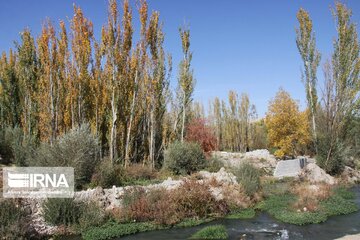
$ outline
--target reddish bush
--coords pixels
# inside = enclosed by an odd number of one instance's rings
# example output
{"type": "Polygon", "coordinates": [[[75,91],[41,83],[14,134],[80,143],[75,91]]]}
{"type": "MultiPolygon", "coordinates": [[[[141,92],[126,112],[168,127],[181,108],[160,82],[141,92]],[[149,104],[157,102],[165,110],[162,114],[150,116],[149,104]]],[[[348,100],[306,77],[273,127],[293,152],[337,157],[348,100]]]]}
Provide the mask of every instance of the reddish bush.
{"type": "Polygon", "coordinates": [[[187,141],[195,142],[199,143],[202,148],[204,152],[209,152],[215,150],[217,147],[217,141],[215,136],[211,130],[208,126],[207,127],[204,119],[195,118],[197,119],[194,119],[187,125],[186,138],[187,141]]]}

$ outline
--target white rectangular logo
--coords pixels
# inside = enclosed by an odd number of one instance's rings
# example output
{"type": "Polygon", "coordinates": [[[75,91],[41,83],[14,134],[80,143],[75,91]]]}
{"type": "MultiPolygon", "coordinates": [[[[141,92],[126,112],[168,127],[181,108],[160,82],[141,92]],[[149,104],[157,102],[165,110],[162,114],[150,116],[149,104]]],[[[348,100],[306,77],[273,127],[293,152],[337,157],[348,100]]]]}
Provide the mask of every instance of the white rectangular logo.
{"type": "Polygon", "coordinates": [[[74,194],[74,169],[71,167],[3,167],[3,197],[6,198],[72,198],[74,194]]]}

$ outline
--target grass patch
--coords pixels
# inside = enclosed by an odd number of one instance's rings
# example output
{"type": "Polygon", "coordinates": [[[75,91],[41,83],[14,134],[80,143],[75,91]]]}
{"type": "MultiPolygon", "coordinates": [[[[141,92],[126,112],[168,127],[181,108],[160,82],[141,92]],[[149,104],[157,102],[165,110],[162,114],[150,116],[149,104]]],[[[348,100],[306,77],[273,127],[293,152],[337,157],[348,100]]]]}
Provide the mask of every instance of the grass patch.
{"type": "Polygon", "coordinates": [[[173,226],[176,228],[191,227],[200,225],[204,223],[210,222],[214,220],[214,218],[198,219],[190,218],[192,219],[186,219],[179,223],[173,226]]]}
{"type": "Polygon", "coordinates": [[[204,228],[200,230],[190,237],[190,239],[228,239],[228,234],[226,228],[222,225],[212,225],[214,226],[209,226],[204,228]]]}
{"type": "Polygon", "coordinates": [[[225,217],[228,219],[250,219],[255,217],[256,213],[254,209],[252,208],[247,208],[249,209],[245,209],[235,212],[231,213],[225,217]]]}
{"type": "Polygon", "coordinates": [[[283,222],[299,225],[303,225],[315,223],[320,223],[326,221],[328,217],[337,215],[348,214],[357,211],[359,207],[353,202],[354,194],[347,189],[339,188],[334,190],[332,195],[327,199],[320,202],[320,208],[317,210],[312,212],[306,211],[305,212],[296,210],[291,207],[297,199],[296,195],[290,193],[282,195],[273,195],[269,196],[266,200],[257,205],[258,209],[266,211],[275,218],[283,222]]]}
{"type": "Polygon", "coordinates": [[[103,240],[110,239],[127,235],[153,230],[164,229],[160,226],[152,223],[130,223],[120,224],[112,221],[107,223],[100,227],[95,227],[90,229],[86,231],[82,234],[82,238],[86,240],[103,240]]]}
{"type": "MultiPolygon", "coordinates": [[[[110,221],[105,224],[99,227],[94,227],[90,229],[86,230],[82,233],[82,238],[86,240],[106,240],[133,234],[143,232],[155,230],[161,230],[170,228],[171,226],[160,225],[150,222],[126,223],[118,223],[114,221],[110,221]]],[[[214,218],[209,218],[205,219],[187,219],[173,226],[175,228],[191,227],[200,225],[201,224],[209,222],[214,220],[214,218]]]]}

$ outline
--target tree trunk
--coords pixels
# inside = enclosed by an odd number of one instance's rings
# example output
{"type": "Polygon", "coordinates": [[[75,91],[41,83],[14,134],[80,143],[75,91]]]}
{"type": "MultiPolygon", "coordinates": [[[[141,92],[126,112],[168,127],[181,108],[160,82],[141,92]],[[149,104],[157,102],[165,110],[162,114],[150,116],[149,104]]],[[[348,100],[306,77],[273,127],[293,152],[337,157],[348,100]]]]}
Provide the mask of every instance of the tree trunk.
{"type": "Polygon", "coordinates": [[[112,95],[111,103],[112,113],[111,131],[110,136],[110,159],[112,163],[114,163],[114,159],[116,156],[116,131],[117,113],[115,103],[115,91],[113,88],[112,95]]]}
{"type": "Polygon", "coordinates": [[[130,116],[127,132],[125,148],[125,168],[129,165],[130,161],[129,157],[130,145],[130,139],[131,135],[132,123],[134,117],[135,111],[135,102],[137,94],[137,87],[138,75],[136,71],[135,80],[135,90],[133,94],[133,97],[131,105],[130,116]]]}
{"type": "Polygon", "coordinates": [[[182,122],[181,137],[181,142],[183,142],[184,138],[184,131],[185,125],[186,109],[186,105],[185,100],[186,102],[185,95],[185,90],[183,93],[183,107],[182,122]]]}

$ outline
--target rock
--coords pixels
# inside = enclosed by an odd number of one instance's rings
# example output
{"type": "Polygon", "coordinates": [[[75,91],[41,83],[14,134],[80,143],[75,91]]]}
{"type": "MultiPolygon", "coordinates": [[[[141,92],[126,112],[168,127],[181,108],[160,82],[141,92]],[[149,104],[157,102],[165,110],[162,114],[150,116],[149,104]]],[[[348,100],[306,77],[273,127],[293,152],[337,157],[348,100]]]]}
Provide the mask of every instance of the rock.
{"type": "Polygon", "coordinates": [[[312,183],[318,183],[323,182],[331,185],[336,184],[336,179],[328,174],[315,163],[308,163],[301,173],[301,176],[308,180],[312,183]]]}
{"type": "Polygon", "coordinates": [[[276,168],[274,172],[274,177],[278,178],[289,177],[298,177],[301,173],[302,168],[301,167],[301,163],[300,159],[294,159],[292,160],[287,160],[279,161],[276,166],[276,168]]]}
{"type": "Polygon", "coordinates": [[[272,175],[272,174],[277,162],[276,158],[267,150],[265,149],[258,149],[260,150],[255,150],[250,152],[242,153],[220,152],[221,151],[213,152],[214,156],[219,158],[224,164],[225,166],[232,167],[237,167],[241,165],[241,164],[245,162],[249,162],[255,166],[255,167],[260,168],[272,175]]]}
{"type": "Polygon", "coordinates": [[[219,171],[215,173],[211,173],[207,171],[201,171],[198,173],[203,179],[208,180],[214,179],[221,184],[226,183],[235,184],[237,183],[236,178],[232,173],[226,172],[225,168],[222,167],[219,171]]]}
{"type": "Polygon", "coordinates": [[[348,183],[353,184],[360,182],[360,171],[347,166],[345,166],[344,170],[341,175],[341,178],[348,183]]]}

